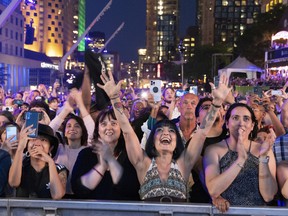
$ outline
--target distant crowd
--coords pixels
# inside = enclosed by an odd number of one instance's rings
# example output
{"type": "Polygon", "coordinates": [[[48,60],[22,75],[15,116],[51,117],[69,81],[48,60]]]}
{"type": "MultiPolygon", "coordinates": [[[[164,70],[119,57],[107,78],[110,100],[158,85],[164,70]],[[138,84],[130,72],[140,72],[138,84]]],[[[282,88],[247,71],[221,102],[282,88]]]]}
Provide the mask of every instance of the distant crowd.
{"type": "Polygon", "coordinates": [[[50,92],[44,84],[39,84],[36,90],[13,93],[8,93],[4,87],[0,87],[0,153],[0,197],[46,198],[51,199],[83,199],[170,202],[213,203],[221,212],[226,212],[231,205],[244,206],[285,206],[288,195],[288,97],[286,91],[288,84],[285,79],[271,78],[264,80],[233,79],[230,85],[273,86],[273,89],[262,92],[262,97],[253,93],[240,97],[229,84],[229,80],[223,74],[220,78],[218,86],[210,82],[210,92],[199,95],[184,90],[182,96],[177,96],[175,88],[169,87],[161,89],[162,97],[155,102],[153,93],[149,92],[144,98],[131,87],[122,90],[122,81],[115,82],[111,73],[102,73],[98,83],[93,83],[96,88],[96,95],[91,95],[91,82],[89,73],[85,70],[82,86],[78,88],[71,88],[65,97],[59,98],[60,83],[56,80],[50,92]],[[29,121],[35,113],[37,122],[29,121]],[[279,91],[274,95],[273,90],[279,91]]]}

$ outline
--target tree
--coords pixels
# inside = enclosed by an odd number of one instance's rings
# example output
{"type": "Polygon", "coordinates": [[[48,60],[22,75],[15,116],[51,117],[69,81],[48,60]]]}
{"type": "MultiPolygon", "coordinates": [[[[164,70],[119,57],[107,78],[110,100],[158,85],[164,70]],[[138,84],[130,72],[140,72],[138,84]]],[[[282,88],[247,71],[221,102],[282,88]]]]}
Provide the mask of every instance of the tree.
{"type": "Polygon", "coordinates": [[[206,45],[200,46],[195,49],[195,54],[192,58],[191,61],[187,62],[184,67],[184,72],[185,78],[192,79],[203,79],[204,74],[208,75],[206,76],[212,78],[211,74],[212,66],[212,58],[213,54],[218,53],[226,53],[228,52],[228,48],[223,44],[219,44],[214,46],[210,45],[206,45]]]}
{"type": "Polygon", "coordinates": [[[271,35],[276,33],[282,29],[280,22],[284,14],[288,7],[285,5],[277,4],[273,9],[268,12],[259,14],[257,18],[255,23],[250,26],[249,28],[245,29],[244,33],[238,39],[236,43],[237,45],[235,52],[237,55],[244,56],[249,60],[260,67],[264,67],[264,53],[270,48],[271,40],[271,35]]]}

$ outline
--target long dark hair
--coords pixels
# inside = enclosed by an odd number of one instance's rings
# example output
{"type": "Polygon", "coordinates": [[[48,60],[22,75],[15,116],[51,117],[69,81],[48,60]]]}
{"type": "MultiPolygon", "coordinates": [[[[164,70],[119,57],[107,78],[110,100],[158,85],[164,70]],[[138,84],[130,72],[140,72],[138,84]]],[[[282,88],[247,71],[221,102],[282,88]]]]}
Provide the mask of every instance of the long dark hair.
{"type": "MultiPolygon", "coordinates": [[[[243,107],[247,109],[250,113],[251,115],[251,119],[254,124],[253,130],[251,132],[248,139],[253,140],[257,137],[258,127],[258,123],[256,119],[255,115],[251,107],[246,104],[242,103],[235,103],[231,105],[227,111],[225,117],[225,122],[228,122],[231,115],[232,110],[238,107],[243,107]]],[[[225,125],[225,129],[228,130],[226,127],[226,123],[225,125]]]]}
{"type": "Polygon", "coordinates": [[[68,144],[68,141],[66,135],[65,137],[65,132],[67,124],[70,119],[74,119],[80,126],[82,130],[81,142],[81,146],[85,146],[87,145],[88,135],[87,129],[84,123],[83,119],[78,116],[70,114],[68,118],[66,118],[64,123],[62,124],[64,125],[63,130],[64,143],[67,144],[68,144]]]}
{"type": "Polygon", "coordinates": [[[175,123],[167,119],[165,119],[157,122],[153,127],[147,141],[145,150],[149,158],[153,158],[158,156],[159,154],[156,149],[155,147],[154,138],[156,131],[157,128],[165,126],[169,127],[175,130],[176,132],[176,147],[173,153],[172,159],[177,160],[180,156],[182,152],[184,149],[184,145],[182,142],[181,136],[178,129],[175,124],[175,123]]]}
{"type": "MultiPolygon", "coordinates": [[[[93,139],[96,140],[100,139],[99,138],[99,132],[98,134],[99,128],[99,124],[104,121],[105,118],[108,117],[108,119],[113,119],[117,121],[117,119],[114,112],[112,108],[109,108],[102,110],[98,115],[95,121],[95,126],[93,139]]],[[[122,130],[121,129],[120,135],[118,139],[117,145],[116,145],[114,149],[114,153],[115,155],[119,155],[121,151],[126,150],[125,147],[125,142],[122,130]]]]}

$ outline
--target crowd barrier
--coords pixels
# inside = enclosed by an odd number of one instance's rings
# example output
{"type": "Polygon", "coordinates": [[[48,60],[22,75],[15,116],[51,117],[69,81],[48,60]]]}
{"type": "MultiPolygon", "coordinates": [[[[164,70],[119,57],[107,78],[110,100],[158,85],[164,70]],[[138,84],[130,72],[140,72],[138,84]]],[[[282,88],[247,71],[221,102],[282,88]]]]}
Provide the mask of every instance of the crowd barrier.
{"type": "Polygon", "coordinates": [[[176,203],[127,202],[106,201],[86,200],[61,200],[57,201],[37,199],[38,200],[24,199],[0,199],[0,216],[75,216],[79,216],[83,215],[88,216],[117,216],[185,216],[203,216],[232,215],[269,216],[288,216],[288,208],[284,207],[231,207],[227,213],[221,214],[216,208],[209,204],[198,204],[176,203]]]}

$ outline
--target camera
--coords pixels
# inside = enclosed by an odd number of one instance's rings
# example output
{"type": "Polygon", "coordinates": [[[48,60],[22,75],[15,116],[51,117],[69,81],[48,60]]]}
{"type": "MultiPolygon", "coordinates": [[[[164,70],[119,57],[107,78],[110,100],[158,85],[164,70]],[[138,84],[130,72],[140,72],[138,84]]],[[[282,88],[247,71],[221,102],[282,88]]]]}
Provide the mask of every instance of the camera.
{"type": "Polygon", "coordinates": [[[150,83],[150,92],[154,97],[154,101],[156,102],[161,101],[161,95],[162,97],[161,89],[162,81],[160,80],[151,80],[150,83]]]}

